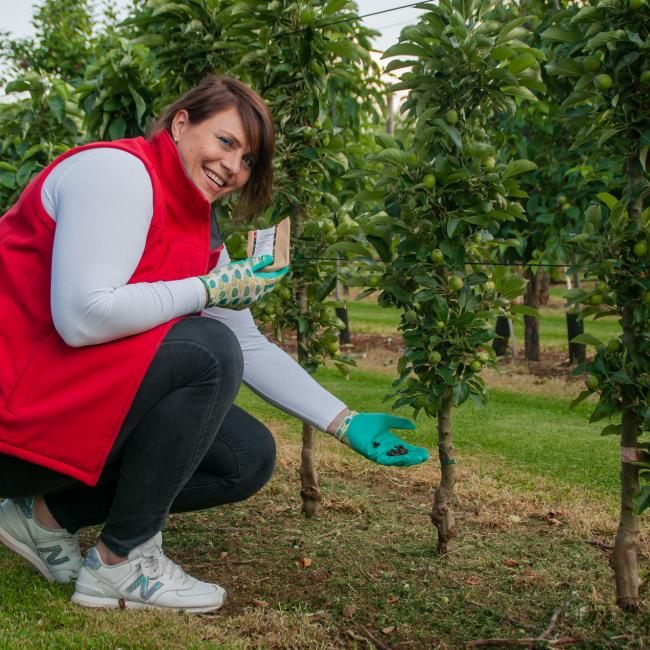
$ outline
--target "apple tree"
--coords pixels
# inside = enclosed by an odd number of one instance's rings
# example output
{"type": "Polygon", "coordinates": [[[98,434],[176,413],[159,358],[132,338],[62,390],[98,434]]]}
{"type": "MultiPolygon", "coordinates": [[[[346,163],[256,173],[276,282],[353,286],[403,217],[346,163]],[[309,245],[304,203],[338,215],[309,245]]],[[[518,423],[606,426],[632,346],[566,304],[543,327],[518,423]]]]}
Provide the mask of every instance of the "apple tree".
{"type": "Polygon", "coordinates": [[[526,219],[519,199],[527,197],[515,177],[536,167],[530,160],[511,159],[488,138],[488,121],[501,111],[515,112],[521,101],[535,101],[525,70],[538,65],[545,55],[523,43],[531,17],[524,16],[505,22],[494,18],[495,3],[478,0],[469,1],[443,0],[437,5],[427,4],[418,24],[403,29],[399,43],[385,51],[385,58],[401,57],[388,63],[388,70],[406,69],[394,89],[408,90],[408,97],[402,107],[413,122],[412,145],[407,146],[387,135],[377,137],[383,149],[372,158],[381,166],[374,183],[383,198],[360,220],[367,239],[376,254],[367,271],[379,277],[379,304],[402,308],[401,326],[406,348],[398,364],[399,376],[394,384],[395,407],[408,406],[437,420],[441,482],[435,492],[431,518],[438,531],[438,552],[445,554],[453,548],[457,532],[452,505],[455,484],[452,409],[471,399],[483,403],[487,397],[481,370],[494,361],[490,343],[494,335],[493,322],[496,316],[526,309],[509,303],[524,289],[524,279],[490,263],[509,244],[495,237],[503,223],[526,219]]]}
{"type": "Polygon", "coordinates": [[[650,8],[643,0],[601,0],[578,10],[557,12],[555,23],[542,34],[556,44],[552,64],[559,70],[574,71],[574,90],[564,103],[571,128],[577,130],[576,145],[592,140],[617,163],[617,178],[624,183],[623,189],[599,193],[584,213],[584,226],[572,239],[577,263],[594,281],[594,288],[574,290],[567,295],[571,302],[584,304],[583,317],[618,316],[623,334],[606,343],[584,336],[583,341],[597,346],[596,357],[576,368],[577,373],[586,373],[586,388],[575,402],[593,395],[598,399],[590,421],[615,418],[615,422],[607,425],[602,433],[620,435],[621,457],[620,469],[621,487],[620,521],[610,562],[615,574],[617,603],[624,609],[638,609],[640,584],[638,568],[639,514],[650,506],[650,485],[641,486],[640,481],[650,478],[650,443],[640,439],[650,428],[650,259],[648,252],[650,237],[650,183],[647,168],[650,143],[650,8]]]}

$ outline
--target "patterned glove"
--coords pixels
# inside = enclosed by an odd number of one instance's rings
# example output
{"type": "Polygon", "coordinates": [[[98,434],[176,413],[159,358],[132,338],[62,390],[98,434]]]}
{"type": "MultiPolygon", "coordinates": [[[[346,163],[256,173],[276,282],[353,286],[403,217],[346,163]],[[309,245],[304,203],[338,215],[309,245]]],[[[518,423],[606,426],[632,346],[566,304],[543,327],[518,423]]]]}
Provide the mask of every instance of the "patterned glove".
{"type": "Polygon", "coordinates": [[[339,440],[370,460],[383,465],[411,466],[428,460],[428,453],[426,449],[410,445],[390,432],[388,428],[415,430],[415,425],[410,420],[381,413],[359,413],[352,411],[344,419],[334,434],[339,440]]]}
{"type": "Polygon", "coordinates": [[[249,258],[229,263],[204,276],[198,276],[206,288],[208,297],[206,307],[216,306],[237,309],[244,309],[274,288],[280,278],[287,273],[288,267],[273,272],[265,273],[258,271],[273,262],[271,256],[264,256],[257,258],[249,258]]]}

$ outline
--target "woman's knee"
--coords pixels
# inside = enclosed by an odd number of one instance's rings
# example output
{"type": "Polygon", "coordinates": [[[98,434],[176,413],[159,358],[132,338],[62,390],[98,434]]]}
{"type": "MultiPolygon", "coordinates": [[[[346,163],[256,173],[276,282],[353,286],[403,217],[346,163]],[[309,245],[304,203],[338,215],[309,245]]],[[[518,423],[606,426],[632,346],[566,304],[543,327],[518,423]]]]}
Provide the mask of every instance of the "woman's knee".
{"type": "Polygon", "coordinates": [[[270,479],[274,470],[276,459],[276,447],[274,437],[268,428],[264,424],[257,422],[256,440],[257,444],[255,450],[254,456],[241,468],[241,473],[239,479],[240,486],[247,494],[246,498],[258,492],[270,479]]]}
{"type": "Polygon", "coordinates": [[[242,379],[244,366],[243,355],[238,339],[228,326],[212,318],[195,316],[185,318],[174,325],[165,341],[167,342],[182,341],[191,343],[202,349],[209,357],[212,363],[223,379],[230,378],[239,385],[242,379]]]}

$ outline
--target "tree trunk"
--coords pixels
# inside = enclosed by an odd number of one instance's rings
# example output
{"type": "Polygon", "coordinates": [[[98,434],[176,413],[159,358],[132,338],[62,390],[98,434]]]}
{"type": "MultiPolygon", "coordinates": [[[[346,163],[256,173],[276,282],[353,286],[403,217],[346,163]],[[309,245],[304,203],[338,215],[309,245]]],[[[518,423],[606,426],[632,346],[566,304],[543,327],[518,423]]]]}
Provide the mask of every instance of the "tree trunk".
{"type": "Polygon", "coordinates": [[[538,290],[540,306],[547,306],[549,302],[550,296],[550,291],[551,277],[549,272],[545,270],[538,271],[539,285],[539,292],[538,290]]]}
{"type": "MultiPolygon", "coordinates": [[[[637,459],[637,440],[640,433],[640,420],[636,412],[637,404],[627,405],[622,417],[620,482],[621,480],[620,520],[613,550],[609,559],[610,565],[614,571],[616,586],[616,598],[618,606],[627,610],[638,610],[640,606],[639,591],[640,581],[638,563],[639,531],[639,516],[634,513],[633,504],[634,497],[639,493],[639,467],[632,463],[637,459]]],[[[623,344],[633,360],[639,349],[635,334],[634,315],[634,308],[628,303],[623,305],[622,318],[623,344]]],[[[636,154],[628,159],[627,165],[628,187],[633,190],[641,178],[641,170],[636,154]]],[[[631,206],[630,219],[640,224],[642,207],[642,195],[638,195],[631,206]]],[[[638,370],[634,369],[631,378],[634,383],[639,381],[638,370]]]]}
{"type": "Polygon", "coordinates": [[[454,495],[455,479],[455,464],[453,442],[453,435],[451,427],[451,413],[452,405],[451,396],[447,396],[443,400],[442,406],[438,414],[438,446],[441,469],[441,481],[434,494],[434,500],[430,517],[438,532],[437,552],[441,555],[445,555],[454,550],[457,533],[452,506],[452,500],[454,495]]]}
{"type": "MultiPolygon", "coordinates": [[[[318,475],[315,463],[315,441],[316,433],[314,427],[303,422],[302,433],[301,466],[300,471],[301,484],[302,512],[309,516],[318,514],[321,498],[318,475]]],[[[303,287],[298,290],[298,297],[301,313],[306,314],[308,309],[307,289],[303,287]]],[[[307,342],[306,334],[298,334],[298,358],[301,363],[305,357],[305,352],[303,347],[307,342]]]]}
{"type": "Polygon", "coordinates": [[[637,418],[634,410],[630,409],[624,412],[622,420],[620,481],[621,479],[620,520],[613,550],[610,555],[609,562],[614,571],[616,586],[616,598],[618,606],[627,610],[638,610],[640,605],[639,600],[639,589],[640,583],[638,563],[639,529],[639,516],[633,512],[633,500],[639,491],[639,468],[629,460],[634,460],[635,456],[627,457],[626,449],[636,449],[637,439],[639,432],[637,418]]]}
{"type": "Polygon", "coordinates": [[[497,357],[505,356],[508,348],[510,333],[508,318],[503,316],[498,316],[497,319],[495,329],[495,337],[493,340],[492,345],[497,357]]]}
{"type": "MultiPolygon", "coordinates": [[[[540,361],[540,354],[539,322],[538,318],[533,316],[524,315],[525,331],[525,358],[529,361],[540,361]]],[[[524,304],[530,307],[539,308],[540,304],[539,295],[539,280],[538,275],[531,270],[527,269],[524,276],[528,279],[525,290],[524,299],[524,304]]]]}

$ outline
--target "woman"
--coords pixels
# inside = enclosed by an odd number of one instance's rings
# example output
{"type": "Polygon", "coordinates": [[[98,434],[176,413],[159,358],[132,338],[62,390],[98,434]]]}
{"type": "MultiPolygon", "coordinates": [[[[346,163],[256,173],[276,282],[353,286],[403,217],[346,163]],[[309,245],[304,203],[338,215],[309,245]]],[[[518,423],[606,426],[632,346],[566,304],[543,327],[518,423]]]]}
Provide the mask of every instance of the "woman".
{"type": "Polygon", "coordinates": [[[274,129],[266,105],[253,91],[233,78],[210,76],[166,109],[149,139],[138,138],[78,147],[57,159],[34,179],[0,222],[0,359],[0,494],[9,498],[0,505],[0,539],[52,581],[77,581],[73,601],[86,607],[156,607],[195,612],[212,611],[222,606],[226,593],[220,586],[193,579],[163,554],[161,532],[168,513],[193,511],[248,498],[270,479],[276,450],[269,429],[233,403],[242,382],[285,411],[331,433],[366,457],[381,463],[408,465],[427,460],[427,451],[404,444],[387,427],[414,428],[410,421],[379,414],[356,414],[322,388],[287,355],[259,333],[246,306],[272,290],[285,271],[263,273],[269,258],[230,263],[211,209],[212,203],[239,191],[238,211],[246,217],[260,210],[271,198],[274,129]],[[98,541],[82,561],[76,534],[82,527],[104,524],[98,541]],[[408,452],[398,456],[386,452],[401,443],[408,452]]]}

